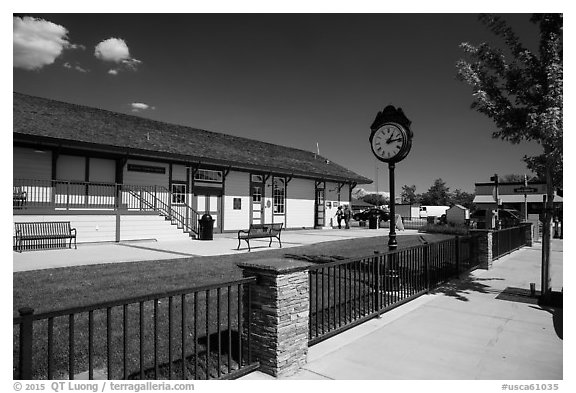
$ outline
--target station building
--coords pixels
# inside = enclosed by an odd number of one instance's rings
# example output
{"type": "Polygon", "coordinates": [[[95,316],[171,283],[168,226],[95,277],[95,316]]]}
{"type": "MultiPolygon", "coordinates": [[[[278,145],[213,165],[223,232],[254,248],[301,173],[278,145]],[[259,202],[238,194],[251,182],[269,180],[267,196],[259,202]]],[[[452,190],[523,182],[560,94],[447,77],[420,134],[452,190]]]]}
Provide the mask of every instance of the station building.
{"type": "Polygon", "coordinates": [[[350,204],[352,189],[358,184],[368,184],[372,181],[314,153],[263,142],[99,109],[14,93],[13,98],[13,222],[40,221],[69,221],[77,230],[77,242],[120,241],[142,239],[170,239],[182,237],[198,237],[198,220],[207,212],[212,216],[215,233],[247,229],[251,223],[283,223],[285,229],[328,228],[339,204],[350,204]]]}

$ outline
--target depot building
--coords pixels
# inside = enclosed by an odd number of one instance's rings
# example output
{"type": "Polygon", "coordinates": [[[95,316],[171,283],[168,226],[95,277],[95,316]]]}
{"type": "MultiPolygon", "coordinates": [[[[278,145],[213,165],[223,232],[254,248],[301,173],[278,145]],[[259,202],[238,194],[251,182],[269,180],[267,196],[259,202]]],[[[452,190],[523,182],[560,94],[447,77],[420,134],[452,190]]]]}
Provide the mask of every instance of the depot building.
{"type": "Polygon", "coordinates": [[[232,232],[248,228],[251,223],[282,223],[286,229],[328,228],[338,206],[350,203],[352,189],[358,184],[368,184],[372,181],[312,152],[204,130],[161,122],[124,114],[15,93],[13,97],[13,222],[38,221],[69,221],[78,230],[77,242],[114,241],[141,239],[171,239],[184,236],[195,238],[198,234],[198,222],[206,212],[213,218],[214,232],[232,232]]]}

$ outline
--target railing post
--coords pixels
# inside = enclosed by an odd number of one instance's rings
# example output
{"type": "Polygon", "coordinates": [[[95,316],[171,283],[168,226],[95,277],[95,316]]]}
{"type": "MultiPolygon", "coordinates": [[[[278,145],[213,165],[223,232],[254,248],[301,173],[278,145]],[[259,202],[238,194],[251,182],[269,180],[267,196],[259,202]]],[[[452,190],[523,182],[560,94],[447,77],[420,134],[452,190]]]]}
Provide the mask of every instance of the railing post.
{"type": "Polygon", "coordinates": [[[157,211],[157,199],[158,201],[157,194],[157,185],[154,185],[154,211],[157,211]]]}
{"type": "Polygon", "coordinates": [[[70,192],[70,183],[71,182],[67,181],[66,194],[66,209],[69,210],[69,206],[70,192]]]}
{"type": "Polygon", "coordinates": [[[380,310],[381,306],[380,301],[380,259],[379,252],[375,251],[376,255],[377,254],[374,258],[375,268],[375,276],[374,280],[375,290],[375,296],[374,300],[375,308],[378,312],[380,317],[380,310]]]}
{"type": "Polygon", "coordinates": [[[455,243],[455,255],[456,271],[456,275],[459,275],[460,273],[460,237],[458,236],[456,236],[455,243]]]}
{"type": "Polygon", "coordinates": [[[27,307],[23,307],[18,310],[22,321],[20,327],[20,335],[19,339],[20,343],[20,354],[19,363],[20,379],[27,380],[32,379],[33,345],[33,318],[34,309],[27,307]]]}
{"type": "Polygon", "coordinates": [[[429,258],[429,254],[430,246],[426,243],[423,247],[423,251],[424,267],[425,270],[426,288],[428,294],[430,290],[430,273],[429,258]]]}

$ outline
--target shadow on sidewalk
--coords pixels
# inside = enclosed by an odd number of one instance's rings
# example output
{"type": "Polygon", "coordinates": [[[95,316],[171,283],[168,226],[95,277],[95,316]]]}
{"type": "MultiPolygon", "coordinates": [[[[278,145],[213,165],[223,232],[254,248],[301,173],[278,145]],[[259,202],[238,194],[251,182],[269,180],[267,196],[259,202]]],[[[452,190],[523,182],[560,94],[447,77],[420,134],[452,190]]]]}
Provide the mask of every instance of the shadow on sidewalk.
{"type": "Polygon", "coordinates": [[[555,331],[558,337],[563,341],[563,292],[555,292],[553,291],[548,299],[540,299],[538,303],[538,307],[530,306],[533,308],[538,310],[542,310],[552,314],[552,320],[555,331]]]}
{"type": "Polygon", "coordinates": [[[501,292],[493,289],[489,285],[481,283],[484,281],[498,281],[505,280],[502,278],[484,278],[472,277],[469,273],[465,276],[461,276],[459,279],[454,279],[431,291],[434,294],[441,293],[447,296],[453,297],[458,300],[462,301],[466,301],[470,300],[465,296],[472,292],[482,293],[486,294],[491,293],[497,293],[501,292]]]}

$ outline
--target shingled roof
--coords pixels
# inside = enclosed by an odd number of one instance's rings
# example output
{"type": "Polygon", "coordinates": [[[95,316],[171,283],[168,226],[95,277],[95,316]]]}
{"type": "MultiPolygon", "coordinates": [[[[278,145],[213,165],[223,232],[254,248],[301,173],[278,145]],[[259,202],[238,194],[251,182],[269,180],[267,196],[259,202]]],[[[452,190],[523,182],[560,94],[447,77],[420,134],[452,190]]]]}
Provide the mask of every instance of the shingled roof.
{"type": "Polygon", "coordinates": [[[311,152],[240,137],[183,126],[175,125],[120,113],[16,93],[13,94],[13,130],[14,140],[40,141],[62,146],[98,148],[100,150],[152,157],[170,158],[180,161],[275,173],[362,184],[367,184],[373,181],[311,152]]]}

